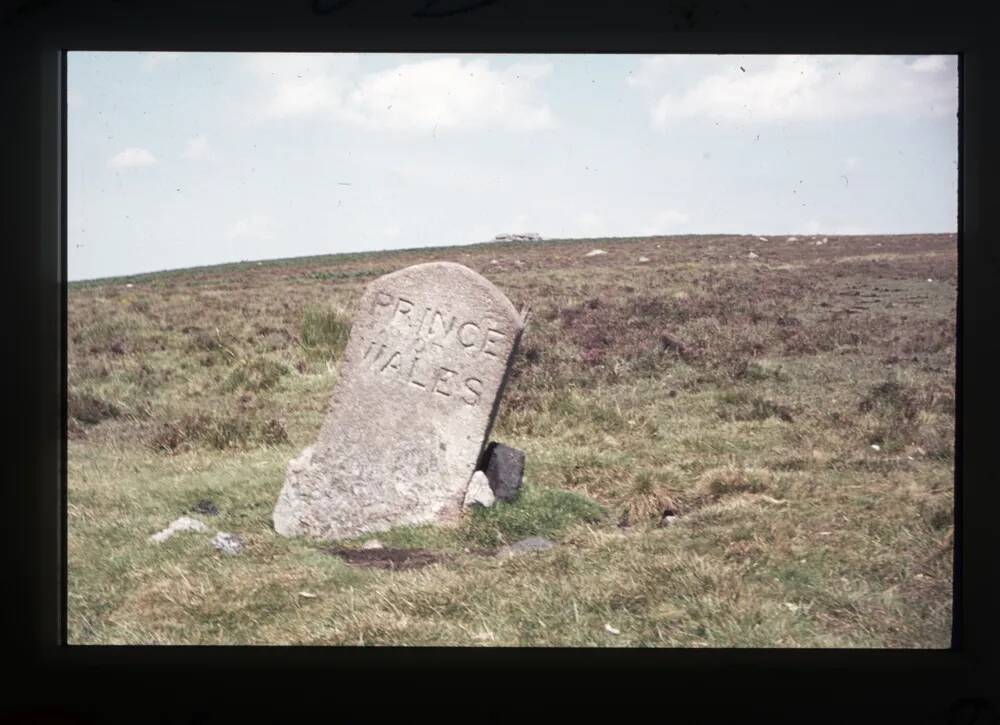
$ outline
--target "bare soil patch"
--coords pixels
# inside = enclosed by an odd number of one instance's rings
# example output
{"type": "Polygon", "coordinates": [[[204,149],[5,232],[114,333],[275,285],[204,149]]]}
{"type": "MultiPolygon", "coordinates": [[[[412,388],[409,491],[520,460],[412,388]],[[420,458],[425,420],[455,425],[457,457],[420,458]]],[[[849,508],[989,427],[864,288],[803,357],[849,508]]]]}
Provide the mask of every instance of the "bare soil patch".
{"type": "Polygon", "coordinates": [[[389,548],[364,550],[360,549],[350,549],[339,547],[330,547],[323,550],[327,553],[339,557],[350,564],[362,567],[395,570],[405,570],[423,567],[442,561],[445,557],[425,549],[403,549],[389,548]]]}

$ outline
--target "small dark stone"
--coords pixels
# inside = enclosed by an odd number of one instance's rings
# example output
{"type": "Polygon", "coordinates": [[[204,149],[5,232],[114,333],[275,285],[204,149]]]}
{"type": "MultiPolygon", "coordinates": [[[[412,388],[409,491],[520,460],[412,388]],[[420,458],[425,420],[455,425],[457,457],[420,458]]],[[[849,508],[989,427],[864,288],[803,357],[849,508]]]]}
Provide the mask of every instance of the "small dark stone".
{"type": "Polygon", "coordinates": [[[111,352],[116,355],[124,355],[126,351],[125,349],[124,342],[120,340],[116,340],[111,344],[110,349],[111,352]]]}
{"type": "Polygon", "coordinates": [[[511,501],[516,497],[520,489],[523,476],[525,456],[523,451],[495,442],[491,442],[484,451],[478,469],[485,473],[495,497],[502,501],[511,501]]]}
{"type": "Polygon", "coordinates": [[[206,499],[202,499],[193,506],[191,510],[192,512],[210,516],[214,516],[218,515],[219,511],[216,505],[210,500],[206,499]]]}

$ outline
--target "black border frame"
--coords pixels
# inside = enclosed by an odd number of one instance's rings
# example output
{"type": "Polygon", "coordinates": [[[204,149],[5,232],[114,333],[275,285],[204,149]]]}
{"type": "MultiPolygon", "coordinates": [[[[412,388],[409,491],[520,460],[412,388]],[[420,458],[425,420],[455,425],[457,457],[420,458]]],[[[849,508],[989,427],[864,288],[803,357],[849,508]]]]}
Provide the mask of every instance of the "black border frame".
{"type": "Polygon", "coordinates": [[[629,678],[653,674],[661,684],[641,697],[573,688],[571,698],[624,697],[623,707],[646,700],[664,717],[694,703],[703,715],[785,713],[797,720],[842,721],[844,717],[917,722],[1000,722],[996,576],[998,463],[991,454],[998,386],[991,361],[998,359],[996,279],[1000,268],[997,221],[987,205],[995,197],[997,104],[990,81],[1000,77],[987,17],[971,2],[800,3],[729,0],[544,2],[527,0],[339,0],[175,2],[21,0],[4,4],[0,21],[6,118],[13,136],[4,139],[3,241],[11,254],[13,289],[6,310],[15,332],[17,402],[7,408],[15,432],[14,467],[4,478],[6,552],[13,555],[3,622],[11,628],[5,653],[21,670],[0,703],[92,702],[155,691],[176,677],[189,694],[222,703],[230,695],[264,685],[277,696],[274,672],[290,672],[299,707],[350,694],[348,672],[386,677],[389,670],[430,673],[438,679],[445,668],[517,670],[516,688],[546,683],[539,669],[572,668],[575,680],[611,667],[629,678]],[[64,642],[65,432],[65,66],[63,49],[368,51],[960,53],[959,294],[958,298],[955,597],[953,649],[946,651],[831,650],[584,650],[208,647],[65,647],[64,642]],[[223,667],[235,676],[236,690],[221,676],[223,667]]]}

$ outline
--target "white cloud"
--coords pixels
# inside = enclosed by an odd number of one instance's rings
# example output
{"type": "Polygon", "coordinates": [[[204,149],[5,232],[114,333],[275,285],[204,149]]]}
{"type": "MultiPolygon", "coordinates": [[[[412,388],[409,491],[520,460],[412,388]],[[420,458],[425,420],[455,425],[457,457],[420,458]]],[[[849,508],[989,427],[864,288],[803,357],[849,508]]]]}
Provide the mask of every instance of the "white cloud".
{"type": "Polygon", "coordinates": [[[142,52],[143,59],[140,67],[145,71],[151,71],[163,64],[171,62],[180,59],[182,54],[178,52],[142,52]]]}
{"type": "Polygon", "coordinates": [[[643,57],[635,70],[626,76],[626,83],[632,87],[656,90],[660,89],[665,79],[676,81],[693,72],[703,75],[713,70],[734,67],[733,57],[705,55],[698,56],[680,55],[655,55],[643,57]]]}
{"type": "Polygon", "coordinates": [[[330,113],[337,107],[340,99],[352,83],[360,65],[358,54],[342,53],[256,53],[246,55],[245,66],[267,86],[264,97],[260,104],[259,115],[269,118],[285,118],[330,113]]]}
{"type": "Polygon", "coordinates": [[[628,82],[648,96],[653,126],[663,127],[676,120],[698,118],[720,121],[761,122],[835,120],[885,114],[944,115],[957,113],[957,59],[951,56],[929,56],[910,62],[899,56],[788,56],[715,56],[704,58],[661,57],[645,59],[628,82]],[[699,71],[692,82],[686,83],[682,73],[690,74],[692,65],[699,71]]]}
{"type": "Polygon", "coordinates": [[[204,136],[197,136],[188,141],[182,154],[182,158],[193,160],[204,160],[210,158],[211,154],[210,146],[207,140],[204,136]]]}
{"type": "Polygon", "coordinates": [[[273,218],[263,214],[253,214],[235,222],[228,227],[225,233],[226,240],[240,240],[263,241],[275,239],[273,218]]]}
{"type": "Polygon", "coordinates": [[[549,64],[517,64],[497,69],[488,58],[467,60],[456,57],[445,57],[406,63],[384,70],[360,75],[358,56],[343,54],[294,54],[269,57],[265,54],[256,54],[247,60],[250,69],[268,84],[268,92],[261,104],[261,115],[272,118],[322,116],[368,128],[405,132],[434,133],[451,129],[480,128],[503,128],[517,130],[549,128],[555,125],[554,114],[539,96],[537,83],[552,71],[549,64]]]}
{"type": "Polygon", "coordinates": [[[365,76],[348,96],[344,116],[365,126],[388,129],[429,131],[462,128],[500,127],[517,130],[531,130],[554,126],[553,112],[536,98],[534,83],[548,73],[551,66],[521,64],[500,70],[492,68],[486,60],[465,61],[449,57],[411,63],[365,76]]]}
{"type": "Polygon", "coordinates": [[[109,159],[107,163],[110,168],[132,168],[149,166],[156,163],[156,159],[152,153],[148,150],[143,148],[126,148],[114,156],[109,159]]]}

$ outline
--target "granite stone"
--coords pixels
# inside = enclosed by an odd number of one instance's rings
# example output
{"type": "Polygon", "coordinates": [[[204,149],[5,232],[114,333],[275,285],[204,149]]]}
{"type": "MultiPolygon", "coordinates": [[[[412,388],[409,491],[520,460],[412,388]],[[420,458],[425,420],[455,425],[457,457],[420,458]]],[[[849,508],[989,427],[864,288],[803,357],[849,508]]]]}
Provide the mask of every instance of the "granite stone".
{"type": "Polygon", "coordinates": [[[469,483],[493,424],[523,327],[522,317],[501,290],[473,270],[454,262],[432,262],[403,269],[372,280],[360,298],[326,416],[316,442],[288,464],[284,483],[272,517],[278,534],[334,540],[406,525],[455,523],[460,518],[469,483]]]}

